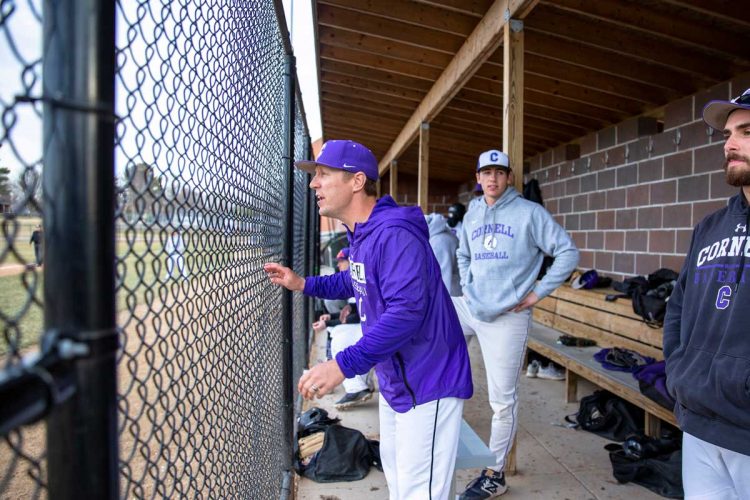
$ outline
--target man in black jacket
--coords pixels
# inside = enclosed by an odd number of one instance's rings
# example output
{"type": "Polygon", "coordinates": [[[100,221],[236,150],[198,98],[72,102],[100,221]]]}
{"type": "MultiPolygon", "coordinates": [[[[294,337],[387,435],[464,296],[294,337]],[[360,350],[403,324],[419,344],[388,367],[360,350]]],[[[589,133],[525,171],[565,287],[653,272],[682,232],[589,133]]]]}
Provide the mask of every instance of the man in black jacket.
{"type": "Polygon", "coordinates": [[[711,127],[722,132],[725,138],[724,150],[726,179],[729,184],[740,188],[740,192],[729,200],[728,206],[708,216],[695,227],[688,255],[668,304],[664,325],[664,346],[668,390],[676,400],[675,414],[683,432],[683,478],[685,498],[750,499],[750,323],[748,316],[750,305],[750,213],[750,89],[732,101],[711,101],[703,109],[703,119],[711,127]]]}
{"type": "Polygon", "coordinates": [[[43,242],[43,229],[40,223],[32,233],[30,240],[30,244],[33,244],[35,253],[35,258],[37,266],[41,266],[43,262],[43,251],[44,247],[43,242]]]}

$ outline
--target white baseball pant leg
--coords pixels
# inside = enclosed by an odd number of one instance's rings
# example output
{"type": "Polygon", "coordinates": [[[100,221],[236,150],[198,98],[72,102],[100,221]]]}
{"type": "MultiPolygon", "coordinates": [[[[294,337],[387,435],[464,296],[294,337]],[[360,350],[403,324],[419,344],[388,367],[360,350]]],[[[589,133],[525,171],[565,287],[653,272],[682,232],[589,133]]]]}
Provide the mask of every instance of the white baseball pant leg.
{"type": "Polygon", "coordinates": [[[461,425],[464,400],[456,398],[445,398],[420,405],[404,413],[398,413],[392,409],[381,395],[379,402],[380,434],[380,447],[381,459],[388,486],[390,500],[445,500],[449,498],[461,425]]]}
{"type": "Polygon", "coordinates": [[[479,341],[487,376],[488,392],[490,405],[493,411],[489,447],[496,457],[496,463],[490,467],[497,471],[503,471],[506,459],[514,440],[518,425],[518,386],[531,318],[531,311],[527,309],[518,313],[508,312],[501,315],[492,322],[483,322],[473,317],[463,297],[454,297],[453,301],[465,335],[476,335],[479,341]]]}
{"type": "Polygon", "coordinates": [[[707,442],[685,432],[683,434],[682,465],[683,487],[686,500],[750,500],[750,456],[726,449],[707,442]]]}
{"type": "MultiPolygon", "coordinates": [[[[337,354],[347,348],[357,343],[362,337],[362,333],[361,324],[341,324],[329,329],[331,336],[331,353],[334,360],[337,354]]],[[[367,374],[364,374],[345,379],[342,384],[346,393],[353,394],[369,388],[367,381],[367,374]]]]}

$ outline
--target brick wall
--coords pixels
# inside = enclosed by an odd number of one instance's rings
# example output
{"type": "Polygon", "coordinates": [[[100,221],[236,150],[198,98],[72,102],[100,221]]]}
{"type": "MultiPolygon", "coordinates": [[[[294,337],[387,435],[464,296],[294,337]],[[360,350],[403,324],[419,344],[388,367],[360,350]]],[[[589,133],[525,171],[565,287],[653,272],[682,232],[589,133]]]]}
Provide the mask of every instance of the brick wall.
{"type": "Polygon", "coordinates": [[[706,126],[700,117],[703,106],[712,99],[725,99],[738,95],[750,86],[750,72],[733,80],[668,104],[660,117],[636,117],[583,137],[575,144],[564,145],[531,158],[526,178],[533,177],[539,180],[546,207],[571,235],[581,251],[580,268],[594,268],[619,280],[626,275],[647,274],[662,266],[680,270],[689,246],[692,229],[703,217],[725,205],[728,198],[739,191],[725,183],[723,170],[723,137],[706,126]]]}

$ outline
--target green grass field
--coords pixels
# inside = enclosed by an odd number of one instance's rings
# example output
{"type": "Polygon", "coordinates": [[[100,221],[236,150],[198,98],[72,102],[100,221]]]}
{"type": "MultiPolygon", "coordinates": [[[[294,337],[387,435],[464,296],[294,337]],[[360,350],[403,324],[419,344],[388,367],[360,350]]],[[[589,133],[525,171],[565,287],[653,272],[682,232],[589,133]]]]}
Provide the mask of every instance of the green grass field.
{"type": "MultiPolygon", "coordinates": [[[[43,269],[30,268],[20,273],[0,277],[0,323],[3,327],[3,338],[0,342],[0,355],[5,354],[11,343],[18,344],[21,349],[38,344],[43,328],[43,269]],[[31,300],[31,290],[37,300],[31,300]]],[[[170,282],[166,277],[166,256],[162,251],[162,245],[157,241],[151,241],[149,246],[142,238],[138,238],[131,246],[121,237],[117,242],[117,273],[124,278],[117,288],[117,311],[133,309],[141,305],[158,300],[159,289],[170,282]]],[[[3,265],[33,262],[33,250],[22,254],[25,260],[20,262],[9,254],[3,265]]],[[[192,250],[188,247],[186,254],[192,250]]],[[[20,244],[19,250],[24,247],[20,244]]]]}

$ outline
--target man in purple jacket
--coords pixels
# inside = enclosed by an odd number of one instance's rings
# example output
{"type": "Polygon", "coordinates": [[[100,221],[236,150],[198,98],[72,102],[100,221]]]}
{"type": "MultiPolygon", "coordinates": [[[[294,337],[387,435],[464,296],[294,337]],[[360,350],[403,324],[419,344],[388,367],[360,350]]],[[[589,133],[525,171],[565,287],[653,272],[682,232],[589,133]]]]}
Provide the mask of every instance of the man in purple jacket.
{"type": "Polygon", "coordinates": [[[302,278],[286,267],[271,263],[264,266],[272,282],[309,295],[331,299],[356,297],[363,333],[362,340],[338,354],[335,359],[315,366],[300,378],[298,389],[305,398],[319,397],[333,390],[346,377],[367,373],[374,365],[380,385],[380,451],[391,499],[421,498],[448,499],[462,416],[463,400],[471,397],[473,391],[468,353],[460,325],[449,294],[442,281],[439,266],[430,248],[428,228],[421,210],[415,207],[399,207],[389,195],[376,200],[377,161],[369,150],[355,141],[327,141],[317,161],[296,162],[295,166],[314,175],[309,187],[315,190],[321,215],[339,219],[347,226],[350,245],[350,271],[328,276],[302,278]]]}

